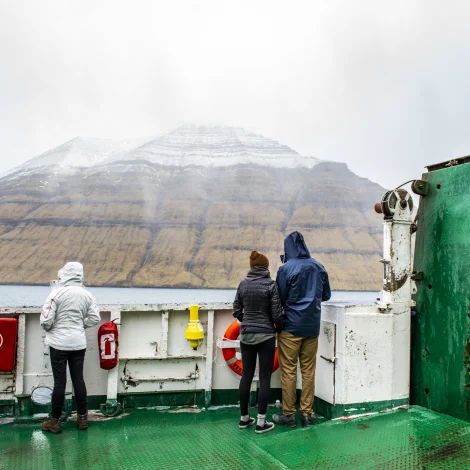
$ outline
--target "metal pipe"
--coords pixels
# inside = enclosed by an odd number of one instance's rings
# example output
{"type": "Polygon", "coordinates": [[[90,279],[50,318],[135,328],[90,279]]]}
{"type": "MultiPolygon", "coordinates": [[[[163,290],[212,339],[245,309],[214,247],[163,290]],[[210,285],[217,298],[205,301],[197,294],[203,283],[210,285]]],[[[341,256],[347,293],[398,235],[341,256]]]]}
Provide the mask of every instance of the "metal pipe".
{"type": "Polygon", "coordinates": [[[164,360],[187,359],[202,359],[206,358],[206,355],[188,355],[174,356],[170,356],[166,355],[168,356],[148,356],[126,357],[120,357],[119,359],[123,361],[134,360],[157,360],[159,361],[164,360]]]}

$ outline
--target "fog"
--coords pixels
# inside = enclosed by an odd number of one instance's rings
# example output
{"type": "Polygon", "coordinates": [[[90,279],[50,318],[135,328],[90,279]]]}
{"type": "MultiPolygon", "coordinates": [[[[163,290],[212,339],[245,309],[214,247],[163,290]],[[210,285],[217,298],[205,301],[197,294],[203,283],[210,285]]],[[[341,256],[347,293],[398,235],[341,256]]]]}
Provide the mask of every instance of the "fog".
{"type": "Polygon", "coordinates": [[[331,1],[278,2],[272,1],[172,1],[44,1],[0,2],[0,173],[78,135],[119,139],[158,135],[184,124],[232,125],[242,127],[289,145],[299,153],[347,163],[354,172],[390,188],[421,175],[424,165],[470,154],[470,135],[466,109],[470,109],[470,88],[466,82],[470,67],[468,18],[470,3],[455,1],[331,1]]]}

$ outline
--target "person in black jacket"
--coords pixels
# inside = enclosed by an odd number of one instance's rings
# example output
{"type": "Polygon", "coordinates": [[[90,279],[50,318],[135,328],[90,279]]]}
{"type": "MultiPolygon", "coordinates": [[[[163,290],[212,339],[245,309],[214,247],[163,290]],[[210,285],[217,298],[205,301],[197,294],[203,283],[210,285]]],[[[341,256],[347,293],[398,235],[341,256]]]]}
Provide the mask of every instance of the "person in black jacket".
{"type": "Polygon", "coordinates": [[[240,346],[242,356],[243,370],[239,391],[241,418],[239,425],[240,430],[255,424],[255,418],[250,418],[248,409],[251,386],[256,367],[257,357],[259,357],[259,374],[260,386],[258,396],[258,414],[255,432],[259,434],[267,432],[274,428],[274,424],[265,420],[270,391],[270,384],[276,345],[276,332],[282,331],[283,323],[282,309],[276,283],[270,277],[268,257],[256,251],[252,251],[250,258],[250,269],[245,279],[240,282],[236,295],[233,307],[233,316],[241,323],[240,346]]]}

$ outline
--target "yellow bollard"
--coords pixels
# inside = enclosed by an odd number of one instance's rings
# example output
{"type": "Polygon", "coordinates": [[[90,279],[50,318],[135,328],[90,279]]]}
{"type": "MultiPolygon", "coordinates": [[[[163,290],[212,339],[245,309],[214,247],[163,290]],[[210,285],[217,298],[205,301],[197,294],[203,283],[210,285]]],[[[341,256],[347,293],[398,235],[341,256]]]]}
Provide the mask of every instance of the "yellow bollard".
{"type": "Polygon", "coordinates": [[[199,343],[204,337],[204,332],[198,318],[198,305],[192,305],[189,307],[190,313],[190,318],[187,326],[185,335],[185,339],[188,340],[192,349],[197,350],[199,343]]]}

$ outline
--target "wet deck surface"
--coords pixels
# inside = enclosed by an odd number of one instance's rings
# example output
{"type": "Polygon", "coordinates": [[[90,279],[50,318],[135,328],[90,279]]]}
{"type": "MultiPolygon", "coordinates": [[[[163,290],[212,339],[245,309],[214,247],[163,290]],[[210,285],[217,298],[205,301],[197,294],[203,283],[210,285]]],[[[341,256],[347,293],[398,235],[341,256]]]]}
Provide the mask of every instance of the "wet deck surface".
{"type": "Polygon", "coordinates": [[[0,427],[0,469],[16,470],[37,469],[186,469],[272,469],[276,468],[367,469],[461,469],[470,468],[470,424],[420,408],[412,408],[344,422],[323,422],[311,428],[289,430],[278,427],[265,435],[256,435],[253,428],[238,430],[238,410],[233,408],[195,413],[165,413],[147,410],[134,411],[127,416],[109,421],[91,423],[88,432],[78,432],[73,422],[65,423],[61,435],[43,434],[38,425],[19,425],[7,424],[0,427]]]}

